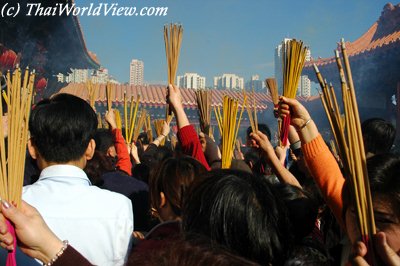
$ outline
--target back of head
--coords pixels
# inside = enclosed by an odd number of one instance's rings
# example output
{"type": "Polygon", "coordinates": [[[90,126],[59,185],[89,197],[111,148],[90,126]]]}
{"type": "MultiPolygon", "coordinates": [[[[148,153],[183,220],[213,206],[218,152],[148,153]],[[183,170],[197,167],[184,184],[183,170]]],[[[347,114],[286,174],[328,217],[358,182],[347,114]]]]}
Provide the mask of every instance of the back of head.
{"type": "Polygon", "coordinates": [[[380,118],[372,118],[365,120],[362,124],[362,131],[366,153],[378,154],[385,153],[389,152],[394,142],[396,133],[396,129],[392,124],[385,120],[380,118]]]}
{"type": "MultiPolygon", "coordinates": [[[[232,159],[230,169],[235,170],[243,171],[251,174],[252,172],[252,171],[249,165],[243,160],[236,159],[232,159]]],[[[212,169],[221,169],[222,165],[222,161],[220,160],[216,161],[214,161],[214,163],[210,165],[212,169]]]]}
{"type": "Polygon", "coordinates": [[[212,240],[224,246],[234,253],[264,265],[271,263],[279,264],[283,258],[287,247],[291,242],[291,238],[284,205],[273,193],[270,185],[266,180],[245,172],[230,170],[215,170],[206,174],[205,179],[194,185],[191,190],[186,201],[183,216],[183,230],[190,233],[207,235],[212,240]]]}
{"type": "Polygon", "coordinates": [[[42,158],[48,162],[63,163],[79,160],[84,154],[90,141],[93,137],[97,126],[97,118],[95,113],[88,103],[80,98],[69,94],[59,94],[51,98],[43,100],[38,103],[31,114],[29,122],[29,128],[32,142],[36,147],[42,158]]]}
{"type": "Polygon", "coordinates": [[[182,208],[184,195],[188,188],[193,182],[197,178],[202,174],[206,172],[206,168],[199,162],[195,159],[190,157],[184,157],[180,158],[169,158],[162,162],[151,174],[149,180],[149,190],[152,207],[158,210],[160,205],[160,192],[164,193],[166,199],[171,206],[175,216],[180,217],[182,208]]]}
{"type": "Polygon", "coordinates": [[[307,192],[303,191],[301,188],[287,184],[280,183],[275,185],[278,194],[283,201],[284,201],[289,213],[289,218],[292,223],[292,227],[293,231],[296,241],[300,242],[303,238],[309,235],[312,231],[314,227],[318,212],[318,207],[317,202],[310,197],[307,192]]]}
{"type": "Polygon", "coordinates": [[[143,132],[139,134],[137,141],[139,141],[141,144],[146,145],[150,144],[147,132],[143,132]]]}
{"type": "Polygon", "coordinates": [[[259,264],[253,262],[232,254],[214,243],[210,243],[208,239],[202,236],[196,236],[189,239],[180,239],[168,244],[162,248],[152,250],[151,256],[147,253],[143,254],[133,252],[128,261],[127,266],[135,265],[150,266],[156,265],[161,266],[190,266],[194,265],[215,266],[255,266],[259,264]]]}
{"type": "Polygon", "coordinates": [[[97,129],[95,135],[94,134],[94,139],[96,143],[96,151],[98,151],[102,153],[107,153],[108,149],[112,146],[114,145],[113,135],[111,131],[107,129],[97,129]]]}
{"type": "Polygon", "coordinates": [[[399,179],[400,167],[400,156],[398,155],[388,153],[374,156],[367,160],[368,174],[370,182],[370,189],[374,200],[377,196],[378,197],[388,203],[398,217],[400,217],[400,183],[399,179]]]}
{"type": "MultiPolygon", "coordinates": [[[[262,132],[263,134],[267,136],[270,141],[271,139],[271,132],[269,128],[266,124],[258,124],[258,131],[262,132]]],[[[252,129],[250,126],[247,130],[247,136],[249,139],[251,132],[252,134],[252,129]]]]}

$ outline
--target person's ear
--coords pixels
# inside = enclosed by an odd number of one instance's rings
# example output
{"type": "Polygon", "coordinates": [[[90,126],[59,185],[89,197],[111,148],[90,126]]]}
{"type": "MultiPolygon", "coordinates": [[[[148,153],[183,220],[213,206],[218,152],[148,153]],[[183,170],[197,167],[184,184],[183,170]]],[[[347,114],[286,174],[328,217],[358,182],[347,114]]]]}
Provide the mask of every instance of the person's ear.
{"type": "Polygon", "coordinates": [[[28,151],[31,157],[36,160],[37,159],[39,154],[36,147],[33,143],[31,137],[28,141],[27,148],[28,146],[28,151]]]}
{"type": "Polygon", "coordinates": [[[88,160],[92,159],[93,156],[95,151],[96,145],[95,141],[93,140],[95,139],[91,139],[89,142],[89,143],[85,152],[85,156],[86,160],[88,160]]]}
{"type": "Polygon", "coordinates": [[[162,208],[166,205],[166,198],[164,193],[162,192],[160,192],[160,204],[159,208],[161,209],[162,208]]]}

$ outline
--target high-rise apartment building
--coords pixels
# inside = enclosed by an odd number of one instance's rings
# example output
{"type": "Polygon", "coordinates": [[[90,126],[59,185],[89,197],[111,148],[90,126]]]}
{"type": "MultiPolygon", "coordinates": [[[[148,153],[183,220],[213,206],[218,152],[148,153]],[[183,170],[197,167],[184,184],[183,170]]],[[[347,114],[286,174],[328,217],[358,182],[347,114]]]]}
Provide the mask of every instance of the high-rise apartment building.
{"type": "Polygon", "coordinates": [[[244,87],[244,79],[234,74],[224,74],[221,76],[214,77],[214,88],[219,89],[231,89],[236,90],[234,89],[240,90],[238,89],[242,90],[244,87]]]}
{"type": "Polygon", "coordinates": [[[186,73],[182,76],[178,76],[177,79],[177,86],[181,88],[196,89],[204,89],[206,84],[206,78],[201,76],[196,73],[186,73]]]}
{"type": "Polygon", "coordinates": [[[246,82],[245,88],[248,90],[252,90],[254,88],[255,91],[259,91],[260,92],[265,91],[265,85],[263,81],[261,80],[260,79],[259,75],[252,75],[250,80],[246,82]]]}
{"type": "Polygon", "coordinates": [[[66,78],[66,82],[69,83],[82,83],[86,82],[89,78],[90,75],[89,70],[90,69],[70,69],[71,71],[66,78]]]}
{"type": "Polygon", "coordinates": [[[143,85],[144,83],[144,62],[136,59],[133,59],[130,64],[130,85],[143,85]]]}

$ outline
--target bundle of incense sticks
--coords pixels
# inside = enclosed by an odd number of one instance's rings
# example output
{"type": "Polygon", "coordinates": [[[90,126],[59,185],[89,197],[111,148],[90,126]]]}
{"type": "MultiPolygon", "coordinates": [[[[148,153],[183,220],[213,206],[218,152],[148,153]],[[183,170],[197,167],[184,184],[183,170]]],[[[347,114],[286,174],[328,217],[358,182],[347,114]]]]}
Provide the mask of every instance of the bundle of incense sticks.
{"type": "Polygon", "coordinates": [[[238,138],[235,143],[236,145],[236,147],[237,151],[241,153],[241,147],[242,143],[241,138],[238,138]]]}
{"type": "Polygon", "coordinates": [[[212,140],[215,141],[214,133],[215,129],[214,126],[210,126],[210,134],[209,135],[212,140]]]}
{"type": "Polygon", "coordinates": [[[330,142],[330,147],[332,151],[332,152],[336,159],[339,155],[338,154],[334,140],[331,139],[330,142]]]}
{"type": "Polygon", "coordinates": [[[247,96],[245,90],[243,90],[243,94],[245,101],[244,99],[244,104],[246,108],[249,119],[250,125],[253,133],[258,131],[258,128],[257,109],[256,102],[254,88],[253,86],[252,88],[252,93],[250,99],[251,102],[252,100],[252,106],[249,106],[248,102],[247,104],[247,96]]]}
{"type": "Polygon", "coordinates": [[[273,104],[274,104],[274,110],[273,108],[274,115],[277,119],[278,125],[278,135],[279,145],[281,146],[280,130],[282,126],[282,120],[279,116],[278,114],[279,100],[279,95],[277,82],[275,78],[267,78],[265,82],[267,86],[271,96],[273,104]]]}
{"type": "Polygon", "coordinates": [[[221,169],[229,169],[232,161],[235,143],[240,125],[240,123],[244,110],[245,103],[243,103],[241,109],[239,119],[238,118],[239,105],[238,101],[233,99],[228,96],[224,96],[223,101],[223,114],[221,123],[222,125],[222,164],[221,169]]]}
{"type": "Polygon", "coordinates": [[[108,82],[107,81],[106,88],[106,92],[107,104],[107,108],[108,112],[110,112],[112,108],[112,92],[114,89],[114,87],[112,83],[108,82]]]}
{"type": "Polygon", "coordinates": [[[270,93],[272,101],[274,105],[274,111],[277,110],[278,110],[279,100],[279,95],[277,83],[275,78],[267,78],[265,81],[266,86],[268,89],[270,93]]]}
{"type": "MultiPolygon", "coordinates": [[[[162,134],[162,130],[165,120],[161,119],[157,119],[159,120],[154,120],[154,125],[157,136],[157,137],[161,135],[162,134]]],[[[166,137],[165,139],[164,137],[162,141],[161,139],[160,146],[164,146],[165,144],[166,137]]]]}
{"type": "MultiPolygon", "coordinates": [[[[183,29],[182,25],[172,23],[164,26],[164,38],[166,55],[168,74],[168,83],[175,86],[175,80],[178,66],[180,51],[181,42],[182,42],[183,29]]],[[[166,111],[166,120],[171,122],[172,111],[171,107],[167,104],[166,111]]],[[[168,103],[168,98],[167,101],[168,103]]]]}
{"type": "Polygon", "coordinates": [[[103,128],[103,124],[102,117],[100,113],[97,113],[98,127],[99,129],[103,128]]]}
{"type": "Polygon", "coordinates": [[[220,134],[221,137],[222,135],[222,117],[221,113],[220,106],[216,106],[215,104],[214,108],[214,112],[216,119],[218,127],[220,134]]]}
{"type": "MultiPolygon", "coordinates": [[[[4,91],[2,91],[2,96],[7,105],[8,109],[10,107],[10,103],[6,92],[4,91]]],[[[1,72],[0,75],[2,75],[1,72]]]]}
{"type": "Polygon", "coordinates": [[[133,141],[136,142],[146,122],[147,116],[147,111],[146,109],[142,109],[141,113],[137,122],[134,128],[133,141]]]}
{"type": "MultiPolygon", "coordinates": [[[[283,89],[283,96],[290,98],[295,98],[296,96],[298,86],[300,77],[305,61],[306,57],[307,49],[303,44],[303,42],[293,39],[282,43],[282,55],[283,89]]],[[[287,146],[290,122],[290,116],[286,116],[283,121],[280,131],[280,135],[282,146],[287,146]]]]}
{"type": "Polygon", "coordinates": [[[356,97],[350,65],[344,41],[342,40],[341,45],[341,49],[344,65],[344,69],[338,51],[335,51],[335,56],[340,76],[344,114],[344,120],[342,117],[333,86],[328,84],[323,78],[316,65],[314,65],[318,80],[322,89],[321,99],[333,132],[334,138],[337,145],[344,169],[345,173],[350,181],[355,202],[357,218],[363,242],[367,245],[369,253],[367,258],[370,262],[374,262],[373,250],[371,241],[372,235],[376,233],[375,223],[370,189],[366,162],[366,158],[356,97]]]}
{"type": "Polygon", "coordinates": [[[128,103],[127,99],[126,92],[124,92],[124,114],[125,134],[127,143],[131,143],[136,123],[138,111],[140,103],[140,99],[141,97],[139,93],[136,100],[135,101],[134,96],[131,97],[130,106],[130,111],[128,115],[128,103]]]}
{"type": "Polygon", "coordinates": [[[121,130],[122,128],[122,122],[120,113],[118,109],[116,109],[114,110],[115,114],[115,119],[117,128],[121,130]]]}
{"type": "MultiPolygon", "coordinates": [[[[21,200],[23,183],[26,148],[26,144],[28,140],[28,125],[31,108],[35,75],[34,71],[30,73],[27,67],[22,78],[22,70],[17,66],[12,75],[8,71],[7,76],[7,97],[9,102],[7,115],[8,121],[7,138],[4,134],[2,127],[0,133],[0,196],[1,198],[14,203],[19,207],[21,206],[21,200]]],[[[0,125],[3,125],[3,118],[5,111],[0,103],[0,125]]]]}
{"type": "Polygon", "coordinates": [[[145,129],[150,143],[153,142],[153,132],[151,122],[151,117],[149,113],[147,116],[147,118],[145,124],[145,129]]]}
{"type": "Polygon", "coordinates": [[[86,86],[88,93],[88,97],[90,106],[94,109],[95,105],[95,93],[96,91],[95,86],[91,80],[88,80],[86,84],[86,86]]]}
{"type": "Polygon", "coordinates": [[[197,102],[199,118],[201,131],[206,134],[210,135],[211,113],[211,107],[212,93],[211,91],[203,90],[196,90],[195,93],[197,102]]]}
{"type": "Polygon", "coordinates": [[[174,135],[172,135],[170,139],[171,141],[171,146],[174,151],[178,142],[178,140],[176,136],[174,135]]]}

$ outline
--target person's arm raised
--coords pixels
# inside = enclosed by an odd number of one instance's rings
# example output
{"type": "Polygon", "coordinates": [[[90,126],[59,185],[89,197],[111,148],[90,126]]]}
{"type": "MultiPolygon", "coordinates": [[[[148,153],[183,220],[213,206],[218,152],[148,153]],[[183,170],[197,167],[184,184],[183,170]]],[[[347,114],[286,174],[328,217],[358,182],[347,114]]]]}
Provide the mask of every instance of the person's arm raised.
{"type": "Polygon", "coordinates": [[[208,171],[210,168],[203,153],[201,144],[198,136],[194,128],[190,123],[184,110],[182,102],[182,97],[179,88],[175,87],[170,84],[168,87],[168,100],[172,107],[175,115],[178,127],[178,138],[181,144],[182,150],[184,154],[188,155],[193,157],[199,161],[205,166],[208,171]]]}
{"type": "Polygon", "coordinates": [[[281,182],[295,186],[301,188],[301,186],[297,179],[293,175],[290,171],[285,168],[282,163],[277,156],[274,149],[269,140],[268,137],[259,131],[256,133],[251,133],[251,137],[257,142],[260,147],[264,152],[268,163],[272,168],[273,171],[278,178],[281,182]]]}
{"type": "Polygon", "coordinates": [[[316,183],[321,191],[328,206],[330,207],[339,223],[345,228],[344,220],[342,214],[343,204],[342,193],[345,180],[341,172],[336,160],[325,143],[318,131],[317,127],[311,117],[306,108],[299,102],[295,99],[291,99],[281,96],[280,101],[279,113],[283,117],[290,114],[292,124],[298,133],[302,144],[301,146],[305,161],[307,162],[307,166],[316,183]]]}
{"type": "Polygon", "coordinates": [[[179,88],[174,86],[170,84],[169,86],[168,84],[168,99],[170,104],[172,105],[174,114],[175,114],[179,130],[180,129],[188,125],[190,125],[189,121],[183,107],[182,100],[182,96],[179,88]]]}

